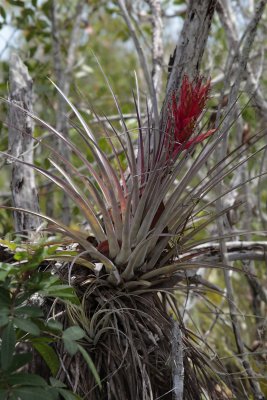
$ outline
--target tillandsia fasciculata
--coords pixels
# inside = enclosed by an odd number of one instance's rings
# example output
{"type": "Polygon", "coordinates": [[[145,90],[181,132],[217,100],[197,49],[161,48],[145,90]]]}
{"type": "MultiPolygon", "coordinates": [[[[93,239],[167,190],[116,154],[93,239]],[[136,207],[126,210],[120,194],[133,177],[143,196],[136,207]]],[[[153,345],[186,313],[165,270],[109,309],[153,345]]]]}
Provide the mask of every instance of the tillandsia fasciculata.
{"type": "MultiPolygon", "coordinates": [[[[50,152],[50,163],[53,169],[47,170],[37,165],[27,164],[56,184],[74,203],[87,223],[87,231],[68,226],[50,217],[38,214],[48,223],[43,231],[61,235],[61,246],[77,245],[75,255],[62,255],[60,248],[50,259],[64,261],[60,273],[76,291],[81,302],[81,307],[68,306],[69,323],[80,325],[87,335],[83,345],[92,359],[102,383],[101,387],[95,383],[95,378],[86,365],[79,372],[78,394],[89,400],[105,399],[124,400],[172,398],[175,357],[173,355],[173,327],[177,324],[181,340],[184,387],[184,398],[190,400],[201,399],[206,392],[213,399],[227,398],[227,388],[221,364],[213,353],[212,360],[196,344],[201,340],[185,328],[174,292],[187,293],[191,278],[199,267],[210,268],[216,266],[198,261],[199,252],[192,250],[197,243],[197,235],[219,216],[205,212],[213,201],[207,203],[202,200],[217,184],[221,176],[226,176],[236,169],[237,161],[245,150],[245,145],[230,153],[224,165],[220,162],[200,179],[196,173],[207,168],[206,164],[224,133],[210,125],[207,131],[204,123],[209,123],[204,111],[210,92],[210,82],[198,77],[193,80],[184,75],[179,93],[174,91],[165,105],[158,129],[148,109],[145,116],[141,113],[138,98],[134,97],[136,123],[134,134],[128,127],[115,95],[111,92],[121,120],[121,128],[115,127],[107,117],[103,125],[99,118],[99,129],[112,150],[112,158],[102,150],[94,133],[82,115],[64,94],[57,88],[77,118],[76,130],[80,138],[79,146],[35,115],[28,113],[36,122],[50,131],[70,149],[83,166],[82,170],[66,159],[46,140],[34,139],[50,152]],[[91,153],[94,162],[87,161],[86,151],[91,153]]],[[[62,378],[69,384],[71,375],[75,373],[75,368],[62,378]]],[[[72,361],[78,365],[79,361],[76,356],[72,361]]],[[[25,163],[13,157],[13,161],[25,163]]]]}

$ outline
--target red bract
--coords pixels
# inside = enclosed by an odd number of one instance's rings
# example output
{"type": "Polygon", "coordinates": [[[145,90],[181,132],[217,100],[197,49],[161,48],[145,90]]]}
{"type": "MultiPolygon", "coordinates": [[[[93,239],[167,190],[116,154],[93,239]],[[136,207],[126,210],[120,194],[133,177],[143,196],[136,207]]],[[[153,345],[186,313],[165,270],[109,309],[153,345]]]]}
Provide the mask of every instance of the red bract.
{"type": "Polygon", "coordinates": [[[199,143],[214,133],[214,129],[196,136],[191,139],[190,138],[194,132],[196,123],[204,108],[210,91],[210,80],[205,84],[203,83],[203,79],[199,77],[192,81],[191,82],[186,74],[183,79],[179,100],[179,102],[176,97],[176,93],[172,94],[167,123],[165,137],[165,144],[169,149],[168,158],[171,154],[172,157],[176,156],[179,150],[189,149],[194,144],[199,143]]]}

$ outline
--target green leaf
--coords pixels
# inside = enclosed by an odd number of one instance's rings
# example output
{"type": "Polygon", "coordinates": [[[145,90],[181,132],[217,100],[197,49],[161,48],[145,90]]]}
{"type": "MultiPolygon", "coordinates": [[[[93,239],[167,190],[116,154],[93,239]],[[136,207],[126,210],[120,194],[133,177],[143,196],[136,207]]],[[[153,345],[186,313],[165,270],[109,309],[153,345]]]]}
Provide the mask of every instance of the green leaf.
{"type": "Polygon", "coordinates": [[[6,278],[10,272],[10,271],[14,270],[14,268],[11,264],[3,263],[1,261],[0,266],[0,281],[5,281],[6,278]]]}
{"type": "Polygon", "coordinates": [[[80,397],[76,395],[65,389],[60,389],[62,388],[58,389],[58,391],[62,397],[66,400],[79,400],[80,398],[80,397]]]}
{"type": "Polygon", "coordinates": [[[28,363],[32,360],[32,353],[23,353],[19,354],[15,354],[13,358],[12,362],[9,368],[8,369],[9,372],[11,372],[15,371],[28,363]]]}
{"type": "Polygon", "coordinates": [[[63,339],[64,345],[67,352],[72,356],[78,351],[78,346],[76,342],[68,339],[63,339]]]}
{"type": "Polygon", "coordinates": [[[8,324],[9,320],[9,319],[8,315],[0,315],[0,327],[2,327],[8,324]]]}
{"type": "Polygon", "coordinates": [[[102,388],[102,386],[100,378],[95,366],[90,356],[86,350],[80,345],[78,345],[78,348],[83,357],[87,363],[87,364],[95,379],[95,380],[100,388],[102,388]]]}
{"type": "Polygon", "coordinates": [[[10,309],[6,307],[1,307],[0,310],[0,327],[2,327],[8,324],[9,321],[10,309]]]}
{"type": "Polygon", "coordinates": [[[59,380],[52,377],[49,378],[49,379],[51,386],[55,387],[56,388],[64,388],[67,386],[64,383],[59,380]]]}
{"type": "Polygon", "coordinates": [[[40,334],[40,330],[38,326],[30,320],[28,319],[18,318],[14,318],[14,324],[21,330],[31,334],[34,335],[38,336],[40,334]]]}
{"type": "Polygon", "coordinates": [[[53,285],[44,289],[46,295],[55,297],[66,298],[77,298],[77,297],[72,287],[65,285],[61,284],[63,285],[53,285]]]}
{"type": "Polygon", "coordinates": [[[11,301],[10,294],[8,290],[2,287],[0,287],[0,310],[3,307],[9,307],[11,303],[11,301]]]}
{"type": "Polygon", "coordinates": [[[52,347],[46,343],[34,343],[33,346],[38,352],[46,363],[54,377],[57,374],[60,364],[58,357],[56,353],[52,347]]]}
{"type": "Polygon", "coordinates": [[[9,385],[14,386],[16,385],[31,386],[46,387],[47,385],[46,381],[41,377],[38,375],[34,374],[20,373],[16,373],[18,374],[14,374],[7,377],[7,381],[9,385]]]}
{"type": "Polygon", "coordinates": [[[1,282],[5,281],[5,280],[8,275],[8,271],[5,271],[0,269],[0,281],[3,281],[1,282]]]}
{"type": "Polygon", "coordinates": [[[47,327],[52,330],[61,331],[63,330],[63,325],[59,321],[52,319],[47,322],[47,327]]]}
{"type": "Polygon", "coordinates": [[[63,333],[62,337],[64,338],[62,339],[75,340],[79,340],[86,336],[86,334],[83,329],[78,326],[74,326],[67,328],[63,333]]]}
{"type": "Polygon", "coordinates": [[[55,339],[54,339],[50,337],[43,336],[39,336],[37,337],[31,338],[31,343],[49,343],[47,344],[55,342],[55,339]]]}
{"type": "Polygon", "coordinates": [[[10,366],[13,360],[13,354],[15,347],[16,340],[15,331],[13,326],[13,322],[10,321],[8,325],[4,328],[2,336],[1,351],[1,366],[3,370],[7,370],[9,366],[10,366]]]}
{"type": "Polygon", "coordinates": [[[21,250],[19,251],[13,256],[15,260],[19,261],[26,260],[28,259],[29,255],[26,251],[21,251],[21,250]]]}
{"type": "Polygon", "coordinates": [[[37,306],[31,305],[33,306],[23,306],[15,309],[15,314],[18,315],[26,315],[32,317],[41,317],[43,316],[43,312],[41,308],[37,306]]]}
{"type": "Polygon", "coordinates": [[[39,387],[23,387],[13,390],[16,399],[25,400],[55,400],[55,398],[52,392],[50,394],[50,392],[39,387]]]}
{"type": "Polygon", "coordinates": [[[18,245],[17,243],[11,242],[7,240],[0,239],[0,244],[4,245],[5,246],[13,252],[15,251],[18,245]]]}

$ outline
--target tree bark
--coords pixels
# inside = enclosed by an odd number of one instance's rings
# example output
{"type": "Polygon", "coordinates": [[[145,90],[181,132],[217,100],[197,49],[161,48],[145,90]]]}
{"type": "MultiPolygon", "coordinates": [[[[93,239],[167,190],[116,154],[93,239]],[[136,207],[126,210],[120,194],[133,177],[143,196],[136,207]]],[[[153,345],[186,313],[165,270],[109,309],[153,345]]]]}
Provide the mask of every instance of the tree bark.
{"type": "MultiPolygon", "coordinates": [[[[11,102],[9,110],[9,153],[14,157],[18,158],[23,161],[32,164],[33,162],[33,120],[27,115],[27,111],[32,112],[32,81],[27,68],[16,54],[12,54],[10,61],[10,100],[11,102]],[[11,104],[13,103],[21,107],[26,111],[22,111],[17,107],[11,104]]],[[[39,212],[38,196],[35,181],[34,172],[33,168],[27,166],[20,163],[14,162],[12,170],[11,189],[13,206],[36,212],[39,212]]],[[[35,231],[40,223],[39,218],[26,213],[14,212],[15,226],[15,230],[27,234],[31,231],[35,231]]]]}
{"type": "Polygon", "coordinates": [[[167,100],[171,91],[179,89],[183,75],[186,74],[191,78],[195,77],[199,71],[200,66],[210,29],[211,23],[217,2],[217,0],[200,0],[198,1],[190,0],[188,7],[186,16],[176,49],[175,57],[173,65],[167,85],[167,100]]]}

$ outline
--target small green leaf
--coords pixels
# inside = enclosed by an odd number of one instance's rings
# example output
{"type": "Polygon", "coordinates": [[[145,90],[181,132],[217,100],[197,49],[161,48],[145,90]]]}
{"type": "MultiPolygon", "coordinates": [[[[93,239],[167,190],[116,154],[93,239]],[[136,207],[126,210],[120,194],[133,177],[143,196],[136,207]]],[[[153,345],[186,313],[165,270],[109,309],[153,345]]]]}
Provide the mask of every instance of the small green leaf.
{"type": "Polygon", "coordinates": [[[13,252],[15,251],[18,245],[17,243],[11,242],[7,240],[1,239],[0,240],[0,245],[1,243],[4,247],[5,246],[13,252]]]}
{"type": "Polygon", "coordinates": [[[57,297],[63,300],[67,300],[72,303],[75,304],[79,304],[79,300],[74,292],[72,288],[65,289],[59,290],[53,290],[51,287],[51,289],[40,292],[39,293],[45,296],[53,297],[57,297]]]}
{"type": "Polygon", "coordinates": [[[67,328],[63,333],[62,337],[64,338],[62,339],[75,340],[79,340],[83,338],[86,334],[83,329],[78,326],[74,326],[67,328]]]}
{"type": "Polygon", "coordinates": [[[62,284],[63,285],[58,284],[56,285],[51,285],[51,286],[46,288],[46,289],[48,292],[52,291],[56,291],[58,292],[68,290],[72,290],[73,292],[73,290],[70,286],[62,284]]]}
{"type": "Polygon", "coordinates": [[[30,320],[28,319],[18,318],[14,318],[14,323],[17,327],[23,331],[31,334],[36,336],[40,334],[40,330],[38,326],[30,320]]]}
{"type": "Polygon", "coordinates": [[[29,255],[26,251],[19,251],[13,256],[15,260],[19,261],[26,260],[28,259],[29,255]]]}
{"type": "Polygon", "coordinates": [[[58,391],[62,397],[66,400],[79,400],[80,398],[80,397],[76,395],[65,389],[60,388],[59,390],[58,388],[58,391]]]}
{"type": "Polygon", "coordinates": [[[49,378],[49,379],[51,386],[55,387],[56,388],[64,388],[67,386],[59,380],[52,377],[49,378]]]}
{"type": "Polygon", "coordinates": [[[18,374],[14,374],[7,377],[7,381],[9,385],[13,386],[18,385],[27,386],[31,386],[46,387],[47,385],[46,381],[41,377],[40,376],[35,374],[21,373],[16,373],[18,374]]]}
{"type": "Polygon", "coordinates": [[[3,370],[7,370],[8,368],[11,364],[13,360],[13,354],[15,347],[16,340],[15,331],[13,325],[14,324],[10,321],[8,325],[4,328],[2,336],[1,351],[1,365],[3,370]]]}
{"type": "Polygon", "coordinates": [[[95,366],[90,356],[86,350],[80,345],[78,345],[78,348],[86,362],[95,379],[95,380],[100,388],[102,388],[102,386],[100,378],[95,366]]]}
{"type": "Polygon", "coordinates": [[[76,342],[68,339],[63,339],[64,345],[67,352],[72,356],[78,351],[78,346],[76,342]]]}
{"type": "Polygon", "coordinates": [[[26,315],[32,317],[41,317],[43,316],[43,312],[40,307],[32,305],[33,306],[23,306],[15,309],[15,314],[18,315],[26,315]]]}
{"type": "Polygon", "coordinates": [[[47,327],[50,329],[58,331],[62,331],[63,329],[63,325],[59,321],[52,319],[47,322],[47,327]]]}
{"type": "Polygon", "coordinates": [[[14,270],[14,267],[10,264],[4,263],[0,263],[0,281],[4,282],[6,278],[10,272],[10,271],[14,270]]]}
{"type": "Polygon", "coordinates": [[[57,374],[60,364],[58,357],[56,353],[52,347],[46,343],[34,343],[33,346],[38,352],[46,363],[54,377],[57,374]]]}

